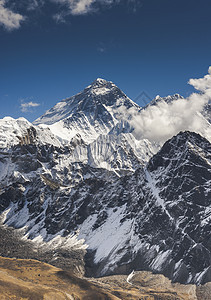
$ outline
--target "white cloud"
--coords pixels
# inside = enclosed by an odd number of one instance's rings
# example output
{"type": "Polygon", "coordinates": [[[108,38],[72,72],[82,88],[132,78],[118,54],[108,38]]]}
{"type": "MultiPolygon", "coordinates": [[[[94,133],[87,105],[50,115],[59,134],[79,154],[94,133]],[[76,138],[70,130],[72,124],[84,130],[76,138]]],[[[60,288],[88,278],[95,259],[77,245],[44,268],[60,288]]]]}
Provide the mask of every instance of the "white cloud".
{"type": "Polygon", "coordinates": [[[30,102],[21,103],[21,111],[24,112],[31,112],[31,108],[34,108],[40,106],[40,103],[38,103],[30,101],[30,102]]]}
{"type": "Polygon", "coordinates": [[[78,0],[80,1],[76,0],[78,1],[73,1],[73,5],[71,10],[72,14],[78,15],[81,14],[85,14],[92,10],[92,6],[94,2],[95,4],[95,0],[78,0]]]}
{"type": "Polygon", "coordinates": [[[62,11],[63,12],[59,12],[54,15],[53,14],[53,18],[56,22],[57,23],[66,23],[65,18],[67,15],[67,14],[62,11]]]}
{"type": "Polygon", "coordinates": [[[69,7],[69,12],[74,15],[77,15],[86,14],[92,10],[92,5],[97,1],[95,0],[53,0],[51,1],[56,2],[62,4],[67,5],[68,9],[69,7]]]}
{"type": "Polygon", "coordinates": [[[106,51],[105,47],[99,47],[98,46],[97,51],[102,53],[106,52],[106,51]]]}
{"type": "Polygon", "coordinates": [[[8,30],[12,30],[17,29],[19,28],[21,23],[25,18],[21,14],[13,12],[13,11],[6,7],[6,1],[4,0],[0,0],[0,25],[2,25],[8,30]]]}
{"type": "Polygon", "coordinates": [[[106,47],[104,43],[100,43],[98,47],[97,46],[97,51],[102,53],[106,52],[106,47]]]}
{"type": "Polygon", "coordinates": [[[188,130],[196,132],[211,140],[211,124],[203,117],[201,113],[204,107],[211,99],[211,68],[209,68],[209,74],[199,79],[190,79],[189,83],[201,93],[193,93],[186,99],[178,99],[169,103],[162,101],[155,106],[150,106],[138,113],[131,109],[131,125],[135,128],[134,135],[139,139],[146,138],[153,142],[163,143],[168,139],[182,131],[188,130]]]}
{"type": "Polygon", "coordinates": [[[189,80],[189,84],[193,86],[196,89],[206,94],[209,94],[210,96],[211,88],[211,67],[209,67],[208,74],[202,78],[198,79],[191,79],[189,80]]]}

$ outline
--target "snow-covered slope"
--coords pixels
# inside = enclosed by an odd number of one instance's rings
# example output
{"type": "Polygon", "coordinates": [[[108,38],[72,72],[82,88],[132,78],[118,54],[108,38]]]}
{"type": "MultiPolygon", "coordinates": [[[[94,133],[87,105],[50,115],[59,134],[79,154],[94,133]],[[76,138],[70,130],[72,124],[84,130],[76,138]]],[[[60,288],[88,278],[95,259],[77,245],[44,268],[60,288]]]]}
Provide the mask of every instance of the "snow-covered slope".
{"type": "Polygon", "coordinates": [[[180,99],[184,99],[184,97],[179,94],[175,94],[173,95],[169,95],[165,97],[162,97],[159,95],[156,96],[155,99],[152,100],[145,108],[149,106],[156,105],[161,102],[163,101],[164,102],[168,103],[168,104],[176,100],[180,99]]]}
{"type": "Polygon", "coordinates": [[[112,170],[122,175],[125,171],[134,171],[141,166],[139,164],[145,164],[154,153],[154,149],[151,144],[148,140],[137,141],[133,135],[128,133],[123,135],[123,133],[118,135],[111,134],[105,135],[101,135],[94,141],[87,145],[83,144],[80,144],[75,147],[69,159],[72,162],[80,162],[88,164],[92,167],[99,168],[103,168],[111,171],[112,170]]]}
{"type": "Polygon", "coordinates": [[[59,141],[52,133],[49,129],[44,129],[34,126],[28,121],[24,118],[14,119],[10,117],[6,117],[0,120],[0,150],[8,149],[15,145],[20,145],[34,143],[47,144],[56,146],[60,147],[62,145],[59,141]]]}

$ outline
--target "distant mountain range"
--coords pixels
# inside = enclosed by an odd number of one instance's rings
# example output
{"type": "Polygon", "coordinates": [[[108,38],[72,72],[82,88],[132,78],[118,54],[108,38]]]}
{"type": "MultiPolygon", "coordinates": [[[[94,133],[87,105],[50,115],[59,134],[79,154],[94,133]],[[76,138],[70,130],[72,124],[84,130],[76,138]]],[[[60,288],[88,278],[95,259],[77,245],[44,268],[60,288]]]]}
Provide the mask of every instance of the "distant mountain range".
{"type": "MultiPolygon", "coordinates": [[[[62,250],[65,257],[70,249],[84,251],[86,275],[97,276],[116,274],[128,274],[133,270],[145,270],[161,273],[173,280],[182,283],[195,283],[199,284],[211,281],[211,240],[210,235],[211,223],[211,147],[209,134],[204,138],[202,129],[197,132],[185,131],[179,132],[165,142],[149,139],[136,133],[139,127],[134,125],[136,120],[142,117],[142,113],[154,107],[159,108],[160,103],[167,105],[184,98],[177,94],[163,98],[158,96],[145,107],[140,107],[126,96],[115,84],[102,79],[98,79],[77,95],[61,101],[32,124],[23,118],[15,119],[8,117],[0,120],[0,207],[2,222],[24,232],[25,237],[33,240],[35,247],[45,247],[54,252],[54,261],[62,250]]],[[[210,102],[200,111],[196,112],[205,128],[210,130],[210,102]]]]}

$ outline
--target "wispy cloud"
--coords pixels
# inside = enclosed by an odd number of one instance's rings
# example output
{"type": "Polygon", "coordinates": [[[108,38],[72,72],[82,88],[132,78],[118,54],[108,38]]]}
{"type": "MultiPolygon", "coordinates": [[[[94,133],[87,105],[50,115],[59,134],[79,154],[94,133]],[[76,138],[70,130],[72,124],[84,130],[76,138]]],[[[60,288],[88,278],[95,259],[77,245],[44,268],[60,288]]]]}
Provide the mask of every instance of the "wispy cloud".
{"type": "Polygon", "coordinates": [[[97,51],[103,54],[104,53],[108,52],[112,49],[116,48],[116,41],[112,39],[108,40],[99,42],[99,44],[97,46],[97,51]]]}
{"type": "Polygon", "coordinates": [[[60,11],[62,12],[59,12],[53,15],[53,18],[56,23],[66,23],[65,17],[68,15],[66,12],[60,11]]]}
{"type": "Polygon", "coordinates": [[[39,4],[44,4],[42,2],[40,3],[40,1],[36,0],[32,0],[30,1],[29,1],[27,9],[30,10],[34,10],[36,9],[41,5],[39,4]]]}
{"type": "MultiPolygon", "coordinates": [[[[66,6],[69,10],[69,14],[75,15],[79,15],[86,14],[93,10],[93,4],[97,2],[99,2],[99,0],[50,0],[56,3],[58,3],[66,6]]],[[[105,1],[107,0],[103,0],[105,1]]]]}
{"type": "Polygon", "coordinates": [[[103,43],[99,43],[101,44],[97,47],[97,51],[101,53],[105,53],[106,51],[106,47],[103,43]]]}
{"type": "Polygon", "coordinates": [[[26,113],[27,112],[32,112],[32,108],[34,108],[40,106],[40,103],[36,103],[36,102],[31,101],[29,102],[22,102],[20,107],[22,112],[26,113]]]}
{"type": "Polygon", "coordinates": [[[7,30],[12,30],[17,29],[20,27],[21,23],[25,18],[24,16],[18,13],[13,12],[13,11],[6,6],[6,4],[7,4],[5,0],[0,0],[0,25],[4,26],[7,30]]]}

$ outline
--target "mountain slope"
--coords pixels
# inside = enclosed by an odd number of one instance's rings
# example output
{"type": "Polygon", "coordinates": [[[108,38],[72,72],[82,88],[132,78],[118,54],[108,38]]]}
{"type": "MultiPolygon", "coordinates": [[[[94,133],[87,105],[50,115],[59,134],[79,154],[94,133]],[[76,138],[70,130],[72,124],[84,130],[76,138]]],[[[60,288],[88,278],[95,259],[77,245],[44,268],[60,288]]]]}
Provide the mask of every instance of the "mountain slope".
{"type": "MultiPolygon", "coordinates": [[[[163,273],[174,280],[185,283],[190,282],[204,283],[211,280],[210,275],[210,245],[209,241],[210,223],[209,215],[210,205],[210,142],[195,133],[185,132],[179,134],[164,144],[160,152],[151,159],[146,168],[140,166],[133,174],[119,177],[115,172],[100,168],[92,168],[89,164],[78,162],[70,162],[71,148],[46,147],[38,144],[20,145],[12,147],[9,152],[14,171],[2,181],[0,194],[1,212],[5,211],[5,224],[18,228],[24,228],[28,237],[34,239],[34,242],[42,244],[44,240],[49,241],[59,235],[69,238],[71,247],[83,248],[82,239],[88,245],[87,264],[87,274],[98,275],[118,273],[127,273],[134,269],[145,269],[163,273]]],[[[1,163],[7,163],[7,154],[1,153],[1,163]]]]}
{"type": "Polygon", "coordinates": [[[30,122],[23,118],[14,119],[10,117],[6,117],[0,120],[0,148],[1,150],[5,149],[9,149],[11,147],[19,144],[23,145],[24,144],[36,143],[45,144],[49,144],[60,147],[61,145],[60,141],[56,138],[49,129],[44,129],[33,126],[30,122]]]}

